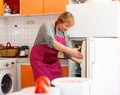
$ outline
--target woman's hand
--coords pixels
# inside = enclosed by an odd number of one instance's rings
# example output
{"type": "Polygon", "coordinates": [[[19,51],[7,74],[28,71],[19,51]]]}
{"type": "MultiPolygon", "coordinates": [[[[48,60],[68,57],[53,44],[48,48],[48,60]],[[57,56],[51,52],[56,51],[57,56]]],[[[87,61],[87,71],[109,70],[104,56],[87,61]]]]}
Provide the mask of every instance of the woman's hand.
{"type": "Polygon", "coordinates": [[[80,49],[78,48],[72,48],[74,49],[70,48],[69,48],[67,52],[69,53],[67,54],[71,54],[70,55],[79,59],[83,59],[83,55],[78,51],[80,49]]]}
{"type": "Polygon", "coordinates": [[[75,57],[71,57],[71,60],[79,64],[81,64],[82,60],[83,59],[79,59],[75,57]]]}
{"type": "Polygon", "coordinates": [[[56,50],[68,53],[69,54],[74,57],[78,58],[79,59],[83,59],[83,56],[79,51],[80,48],[70,48],[63,45],[57,41],[55,40],[53,45],[56,50]]]}

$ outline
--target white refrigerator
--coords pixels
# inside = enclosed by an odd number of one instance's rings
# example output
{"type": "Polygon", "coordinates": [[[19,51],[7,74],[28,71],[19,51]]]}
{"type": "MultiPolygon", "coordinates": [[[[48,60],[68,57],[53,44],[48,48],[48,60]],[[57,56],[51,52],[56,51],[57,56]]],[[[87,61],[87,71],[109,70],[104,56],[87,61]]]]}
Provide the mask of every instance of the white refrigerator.
{"type": "MultiPolygon", "coordinates": [[[[68,37],[69,45],[72,47],[77,47],[75,46],[81,47],[81,52],[84,56],[84,58],[81,63],[80,65],[81,69],[80,76],[90,78],[91,82],[90,89],[91,95],[120,95],[120,90],[119,92],[120,84],[120,68],[119,70],[120,64],[120,59],[119,61],[120,51],[119,49],[120,45],[120,37],[119,39],[120,31],[120,2],[115,1],[111,1],[111,2],[90,3],[78,4],[70,4],[66,6],[67,11],[69,11],[74,15],[75,19],[75,24],[68,32],[68,37]]],[[[75,62],[70,61],[69,64],[69,76],[76,76],[77,72],[77,66],[75,62]]]]}
{"type": "Polygon", "coordinates": [[[72,27],[71,28],[68,34],[69,35],[73,37],[79,36],[80,37],[118,37],[119,32],[120,32],[120,2],[116,1],[113,1],[111,0],[111,2],[93,2],[89,3],[85,2],[87,3],[75,4],[69,4],[66,6],[66,10],[72,13],[75,18],[75,25],[72,27]]]}
{"type": "MultiPolygon", "coordinates": [[[[120,72],[119,65],[120,67],[119,59],[119,55],[120,55],[118,51],[119,51],[119,42],[118,38],[98,38],[86,37],[88,38],[80,37],[73,37],[69,39],[69,43],[71,47],[76,47],[76,45],[82,46],[81,47],[81,52],[84,56],[83,60],[82,60],[80,65],[81,69],[81,76],[79,77],[85,77],[90,79],[91,81],[91,90],[90,88],[91,95],[120,95],[119,87],[120,85],[120,72]]],[[[71,61],[69,61],[69,76],[72,77],[78,77],[80,76],[76,76],[77,72],[76,70],[78,65],[75,63],[71,61]]]]}

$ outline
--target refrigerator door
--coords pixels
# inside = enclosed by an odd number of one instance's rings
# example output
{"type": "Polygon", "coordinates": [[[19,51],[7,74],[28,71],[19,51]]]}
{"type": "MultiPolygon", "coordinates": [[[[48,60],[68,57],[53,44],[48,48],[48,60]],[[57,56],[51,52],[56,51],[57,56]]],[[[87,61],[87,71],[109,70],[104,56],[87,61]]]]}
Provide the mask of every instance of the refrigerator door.
{"type": "Polygon", "coordinates": [[[120,4],[119,4],[120,2],[114,1],[110,1],[112,2],[95,2],[78,4],[69,4],[66,6],[66,10],[72,13],[75,19],[75,25],[72,27],[70,29],[68,33],[69,36],[72,37],[118,37],[119,28],[120,20],[120,4]]]}
{"type": "MultiPolygon", "coordinates": [[[[118,49],[119,42],[117,38],[95,38],[91,39],[94,40],[94,50],[95,48],[94,55],[95,57],[94,62],[91,60],[89,60],[90,64],[92,65],[91,68],[91,73],[90,75],[92,84],[91,82],[91,91],[92,95],[119,95],[120,91],[119,90],[119,85],[118,85],[120,81],[119,78],[120,77],[119,70],[119,58],[118,54],[120,53],[118,53],[119,47],[118,49]]],[[[91,51],[89,51],[89,54],[91,54],[91,51]]],[[[92,48],[92,44],[91,47],[89,48],[92,48]]],[[[94,56],[89,56],[92,57],[94,56]]]]}
{"type": "Polygon", "coordinates": [[[79,38],[75,37],[76,38],[72,37],[74,38],[70,38],[69,42],[69,46],[72,48],[75,48],[80,47],[81,48],[80,51],[83,55],[83,59],[81,59],[81,64],[80,65],[70,60],[69,61],[69,76],[72,77],[87,77],[87,57],[86,52],[87,54],[86,49],[87,51],[87,45],[86,47],[87,43],[87,38],[83,37],[77,37],[79,38]]]}

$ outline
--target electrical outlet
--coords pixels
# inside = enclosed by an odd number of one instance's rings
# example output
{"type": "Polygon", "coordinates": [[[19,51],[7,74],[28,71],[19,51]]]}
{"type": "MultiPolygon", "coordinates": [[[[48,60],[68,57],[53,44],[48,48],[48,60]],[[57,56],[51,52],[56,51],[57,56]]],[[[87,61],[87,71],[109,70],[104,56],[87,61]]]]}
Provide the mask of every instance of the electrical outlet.
{"type": "Polygon", "coordinates": [[[34,22],[32,19],[31,21],[27,21],[27,24],[31,24],[29,25],[34,24],[34,22]]]}

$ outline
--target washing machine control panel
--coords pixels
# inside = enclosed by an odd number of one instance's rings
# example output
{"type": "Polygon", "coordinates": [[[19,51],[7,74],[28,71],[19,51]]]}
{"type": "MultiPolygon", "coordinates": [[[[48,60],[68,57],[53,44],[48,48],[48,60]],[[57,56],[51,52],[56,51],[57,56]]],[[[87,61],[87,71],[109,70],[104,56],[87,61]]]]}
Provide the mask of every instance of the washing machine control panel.
{"type": "Polygon", "coordinates": [[[16,66],[16,59],[3,59],[5,60],[0,60],[0,71],[2,69],[11,68],[12,66],[16,66]]]}

